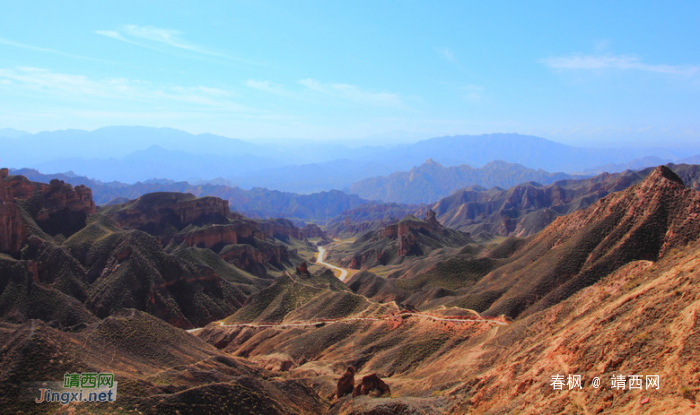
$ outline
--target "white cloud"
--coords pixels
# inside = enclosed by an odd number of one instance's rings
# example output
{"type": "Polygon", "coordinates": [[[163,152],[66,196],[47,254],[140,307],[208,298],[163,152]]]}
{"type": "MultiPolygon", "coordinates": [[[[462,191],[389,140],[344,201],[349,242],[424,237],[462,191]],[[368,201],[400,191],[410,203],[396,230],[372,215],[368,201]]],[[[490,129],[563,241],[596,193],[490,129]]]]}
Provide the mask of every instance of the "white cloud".
{"type": "Polygon", "coordinates": [[[165,44],[177,48],[184,49],[201,53],[219,55],[219,54],[209,51],[199,46],[186,42],[179,37],[182,33],[182,32],[174,30],[151,27],[150,26],[125,25],[122,30],[127,35],[133,38],[148,40],[157,43],[165,44]]]}
{"type": "Polygon", "coordinates": [[[114,39],[129,42],[124,37],[120,35],[120,33],[116,31],[102,30],[97,30],[99,31],[95,31],[95,33],[112,38],[114,39]]]}
{"type": "Polygon", "coordinates": [[[660,64],[650,64],[642,62],[639,58],[629,55],[587,55],[578,54],[564,57],[552,57],[541,59],[539,62],[553,69],[576,70],[603,70],[608,69],[633,70],[665,74],[674,75],[693,75],[699,71],[700,67],[696,66],[683,66],[660,64]]]}
{"type": "Polygon", "coordinates": [[[165,46],[209,55],[222,56],[221,54],[206,49],[202,47],[186,41],[180,38],[181,32],[176,30],[157,28],[149,26],[125,25],[118,30],[99,30],[94,33],[128,43],[150,48],[165,46]]]}
{"type": "Polygon", "coordinates": [[[5,91],[17,94],[40,94],[45,97],[56,97],[66,102],[77,100],[98,100],[107,103],[126,101],[171,108],[176,106],[185,107],[191,110],[215,110],[229,112],[255,112],[255,110],[233,102],[228,98],[233,94],[225,90],[203,86],[186,87],[178,86],[154,85],[148,82],[123,78],[109,78],[95,79],[81,75],[58,73],[46,69],[26,67],[0,68],[0,84],[5,91]]]}
{"type": "Polygon", "coordinates": [[[94,33],[116,40],[146,48],[152,49],[167,53],[180,52],[191,52],[195,54],[221,58],[242,63],[258,65],[259,63],[239,58],[212,50],[200,45],[187,41],[182,38],[183,32],[170,29],[158,28],[150,26],[141,26],[129,24],[123,26],[117,30],[99,30],[94,33]]]}
{"type": "Polygon", "coordinates": [[[288,96],[289,94],[282,85],[272,83],[268,81],[251,80],[244,81],[245,86],[250,88],[269,93],[288,96]]]}
{"type": "Polygon", "coordinates": [[[363,105],[390,107],[406,109],[406,106],[398,94],[383,92],[376,92],[365,90],[357,86],[353,85],[337,83],[323,83],[313,79],[303,79],[297,82],[313,91],[337,98],[343,100],[363,105]]]}

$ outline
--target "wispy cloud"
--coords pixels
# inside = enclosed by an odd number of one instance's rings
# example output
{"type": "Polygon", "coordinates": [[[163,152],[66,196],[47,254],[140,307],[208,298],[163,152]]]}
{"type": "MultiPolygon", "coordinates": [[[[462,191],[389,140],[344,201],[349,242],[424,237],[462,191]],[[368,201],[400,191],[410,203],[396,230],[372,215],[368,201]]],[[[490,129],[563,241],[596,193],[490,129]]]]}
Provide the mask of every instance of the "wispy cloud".
{"type": "Polygon", "coordinates": [[[450,48],[446,47],[436,47],[435,49],[436,51],[441,57],[449,62],[453,63],[457,63],[457,60],[453,52],[450,48]]]}
{"type": "Polygon", "coordinates": [[[125,25],[116,30],[101,30],[95,31],[95,33],[112,39],[146,48],[161,51],[166,53],[181,52],[187,52],[199,55],[221,58],[242,63],[253,64],[258,64],[258,63],[216,51],[186,40],[182,38],[183,32],[176,30],[152,27],[153,26],[140,26],[139,25],[125,25]]]}
{"type": "Polygon", "coordinates": [[[97,79],[79,75],[54,72],[46,69],[26,67],[0,68],[0,87],[5,93],[24,94],[40,94],[46,98],[57,97],[66,102],[81,100],[96,100],[109,103],[127,101],[161,107],[184,107],[194,111],[254,112],[257,110],[238,104],[230,99],[234,94],[226,90],[204,86],[185,87],[181,86],[157,85],[148,82],[123,78],[105,78],[97,79]]]}
{"type": "Polygon", "coordinates": [[[267,81],[254,80],[250,79],[251,80],[247,80],[243,83],[246,87],[268,93],[285,96],[291,96],[290,92],[285,89],[284,86],[267,81]]]}
{"type": "Polygon", "coordinates": [[[0,38],[0,44],[4,44],[10,46],[41,52],[55,54],[63,56],[68,57],[85,60],[102,61],[99,59],[97,59],[80,55],[65,52],[53,49],[34,46],[13,41],[4,38],[0,38]]]}
{"type": "Polygon", "coordinates": [[[313,91],[342,100],[364,105],[408,109],[399,95],[394,93],[369,91],[354,85],[338,83],[323,83],[313,79],[301,79],[298,83],[313,91]]]}
{"type": "Polygon", "coordinates": [[[643,62],[637,57],[632,55],[593,55],[575,54],[575,55],[559,57],[550,57],[542,59],[539,62],[553,69],[572,70],[604,70],[609,69],[641,71],[672,75],[694,75],[700,70],[700,66],[685,66],[661,64],[651,64],[643,62]]]}

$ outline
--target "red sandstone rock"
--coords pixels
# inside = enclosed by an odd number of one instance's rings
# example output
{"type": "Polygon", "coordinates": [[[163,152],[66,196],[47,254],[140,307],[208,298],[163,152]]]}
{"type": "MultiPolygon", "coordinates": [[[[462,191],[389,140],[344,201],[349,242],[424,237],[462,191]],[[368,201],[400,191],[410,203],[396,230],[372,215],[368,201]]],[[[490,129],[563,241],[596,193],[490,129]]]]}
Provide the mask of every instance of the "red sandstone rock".
{"type": "Polygon", "coordinates": [[[83,226],[88,215],[95,213],[96,208],[92,198],[92,193],[90,189],[84,186],[72,186],[59,180],[52,180],[49,185],[31,182],[22,176],[9,176],[8,169],[1,169],[0,174],[0,252],[6,252],[16,256],[26,240],[27,234],[26,226],[22,220],[15,201],[30,198],[36,195],[40,197],[41,208],[34,218],[40,226],[50,233],[71,233],[83,226]]]}
{"type": "Polygon", "coordinates": [[[188,246],[196,246],[206,248],[211,248],[219,244],[228,245],[234,245],[238,243],[237,228],[235,225],[213,225],[184,234],[179,234],[174,237],[174,241],[179,243],[184,241],[188,246]]]}
{"type": "Polygon", "coordinates": [[[277,219],[273,220],[259,222],[258,226],[261,230],[269,239],[278,238],[287,238],[289,237],[297,239],[303,239],[300,234],[300,230],[290,221],[285,219],[277,219]]]}
{"type": "Polygon", "coordinates": [[[15,204],[3,200],[0,195],[0,252],[6,252],[15,255],[18,253],[26,237],[26,228],[21,219],[19,211],[15,204]]]}
{"type": "Polygon", "coordinates": [[[376,373],[374,373],[363,377],[361,382],[357,385],[353,391],[353,398],[362,395],[368,395],[376,397],[380,397],[386,395],[390,395],[390,390],[389,386],[376,375],[376,373]]]}
{"type": "Polygon", "coordinates": [[[190,224],[215,223],[225,223],[229,214],[228,201],[213,197],[194,198],[194,196],[176,193],[161,192],[148,194],[127,203],[118,211],[110,215],[120,227],[130,229],[145,229],[149,227],[156,227],[165,221],[179,221],[178,225],[184,227],[190,224]]]}
{"type": "Polygon", "coordinates": [[[326,238],[326,234],[318,225],[314,224],[307,224],[301,229],[300,234],[300,239],[309,238],[326,238]]]}

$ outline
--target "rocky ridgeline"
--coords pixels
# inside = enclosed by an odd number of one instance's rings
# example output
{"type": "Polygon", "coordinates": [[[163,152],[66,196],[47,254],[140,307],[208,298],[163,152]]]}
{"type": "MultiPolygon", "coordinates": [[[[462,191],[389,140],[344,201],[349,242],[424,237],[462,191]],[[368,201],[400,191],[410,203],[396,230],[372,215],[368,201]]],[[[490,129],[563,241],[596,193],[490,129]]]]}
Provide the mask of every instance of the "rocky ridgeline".
{"type": "Polygon", "coordinates": [[[287,219],[253,220],[229,210],[228,201],[213,197],[197,198],[190,194],[160,192],[146,195],[121,205],[105,208],[104,212],[109,216],[123,229],[138,229],[157,236],[165,248],[170,244],[210,249],[217,253],[225,260],[258,276],[266,275],[265,264],[269,263],[278,268],[289,261],[290,253],[286,246],[275,241],[287,241],[291,238],[300,239],[325,235],[317,225],[308,225],[300,229],[287,219]]]}
{"type": "Polygon", "coordinates": [[[85,226],[87,216],[94,213],[96,208],[92,198],[91,190],[83,185],[74,187],[59,180],[53,180],[48,184],[34,183],[21,176],[10,176],[7,168],[0,169],[0,251],[14,255],[18,254],[27,237],[26,226],[22,219],[18,204],[24,202],[29,213],[44,232],[53,235],[61,234],[68,236],[85,226]]]}
{"type": "Polygon", "coordinates": [[[21,247],[25,237],[26,230],[20,216],[19,209],[10,196],[9,187],[6,181],[8,174],[8,169],[2,169],[0,172],[0,251],[12,254],[17,254],[21,247]]]}
{"type": "Polygon", "coordinates": [[[631,261],[657,261],[673,249],[698,239],[700,232],[700,193],[686,187],[682,179],[667,167],[659,166],[640,183],[626,190],[606,196],[588,208],[555,219],[552,224],[529,241],[518,253],[510,263],[488,274],[474,286],[475,293],[485,290],[502,291],[503,295],[482,314],[489,316],[506,315],[512,318],[529,315],[559,302],[631,261]],[[507,281],[501,278],[505,275],[510,276],[507,281]]]}
{"type": "Polygon", "coordinates": [[[426,213],[425,220],[421,220],[411,215],[396,223],[390,224],[378,230],[371,230],[362,235],[353,246],[354,255],[341,259],[341,264],[350,268],[359,269],[371,267],[377,265],[385,265],[391,262],[404,257],[418,257],[423,256],[435,248],[435,242],[428,243],[428,239],[435,241],[443,247],[454,247],[461,246],[472,241],[468,234],[443,227],[437,220],[435,212],[429,209],[426,213]]]}
{"type": "Polygon", "coordinates": [[[179,230],[191,224],[197,225],[206,224],[226,224],[229,211],[228,201],[213,197],[207,197],[197,198],[190,194],[158,192],[145,195],[139,198],[120,205],[118,209],[108,210],[108,214],[122,229],[140,229],[162,237],[167,236],[164,227],[169,226],[179,230]]]}

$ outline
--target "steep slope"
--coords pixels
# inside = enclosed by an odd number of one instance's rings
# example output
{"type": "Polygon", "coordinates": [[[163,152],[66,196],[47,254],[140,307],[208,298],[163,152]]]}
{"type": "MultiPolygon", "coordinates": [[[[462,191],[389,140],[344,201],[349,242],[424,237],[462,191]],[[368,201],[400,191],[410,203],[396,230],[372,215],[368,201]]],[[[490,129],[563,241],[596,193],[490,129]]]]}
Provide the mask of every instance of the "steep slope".
{"type": "MultiPolygon", "coordinates": [[[[646,413],[695,414],[699,390],[698,363],[700,359],[700,279],[697,272],[700,261],[700,246],[697,241],[687,246],[678,247],[658,261],[633,261],[557,305],[516,322],[479,346],[480,354],[467,365],[460,365],[463,370],[461,381],[446,393],[458,404],[448,413],[455,414],[466,413],[483,414],[516,412],[527,414],[556,413],[608,413],[613,414],[646,413]],[[566,381],[569,374],[582,376],[582,390],[569,390],[566,381]],[[626,382],[624,390],[613,390],[611,382],[613,376],[622,375],[626,382]],[[564,375],[564,390],[554,390],[551,384],[554,375],[564,375]],[[641,389],[631,389],[629,381],[634,374],[642,379],[641,389]],[[659,388],[647,387],[647,376],[659,375],[659,388]],[[592,386],[594,376],[602,381],[598,390],[592,386]]],[[[445,357],[444,364],[459,365],[464,355],[455,354],[445,357]]],[[[436,368],[424,367],[426,376],[436,368]]]]}
{"type": "Polygon", "coordinates": [[[299,320],[314,320],[343,317],[370,308],[370,303],[363,297],[352,293],[345,285],[334,276],[332,272],[326,269],[313,274],[288,273],[279,278],[270,286],[251,296],[243,307],[223,321],[225,324],[238,323],[261,323],[265,324],[299,320]]]}
{"type": "Polygon", "coordinates": [[[339,238],[351,237],[370,230],[377,230],[397,221],[406,216],[414,213],[420,209],[421,205],[409,205],[393,203],[380,203],[374,202],[361,205],[353,209],[346,210],[327,223],[324,227],[329,235],[339,238]]]}
{"type": "Polygon", "coordinates": [[[511,317],[530,314],[556,304],[582,288],[594,283],[626,263],[636,260],[655,261],[677,246],[686,244],[700,237],[700,193],[686,188],[680,178],[665,166],[659,166],[640,183],[624,191],[610,195],[588,208],[557,219],[519,251],[514,261],[488,274],[475,285],[473,293],[478,295],[493,291],[502,293],[485,313],[489,315],[505,314],[511,317]]]}
{"type": "MultiPolygon", "coordinates": [[[[639,171],[629,171],[613,174],[604,173],[588,179],[574,180],[562,180],[546,186],[535,183],[523,183],[506,190],[498,188],[486,189],[479,187],[472,187],[458,191],[429,207],[437,213],[438,219],[443,225],[469,232],[475,235],[482,233],[494,235],[525,237],[535,234],[552,222],[555,218],[589,206],[609,194],[623,190],[647,177],[654,169],[650,168],[639,171]]],[[[667,166],[680,176],[687,187],[698,190],[700,185],[700,166],[671,164],[667,166]]],[[[419,214],[424,210],[418,209],[419,214]]]]}
{"type": "Polygon", "coordinates": [[[258,413],[275,414],[322,413],[326,405],[310,386],[299,380],[273,378],[271,373],[243,359],[228,356],[189,334],[149,315],[133,310],[125,310],[79,332],[64,332],[54,329],[39,321],[33,320],[21,326],[0,325],[0,406],[9,413],[23,413],[44,414],[139,412],[146,414],[202,414],[253,414],[258,413]],[[94,403],[64,406],[59,403],[36,404],[26,390],[28,382],[54,381],[62,382],[65,373],[90,373],[114,372],[118,387],[117,409],[114,403],[94,403]]]}
{"type": "MultiPolygon", "coordinates": [[[[31,319],[39,319],[61,328],[68,328],[95,322],[97,318],[85,306],[79,299],[61,290],[60,284],[52,284],[40,278],[36,261],[16,260],[0,253],[0,319],[7,322],[22,323],[31,319]]],[[[52,275],[55,279],[57,273],[52,275]]]]}
{"type": "MultiPolygon", "coordinates": [[[[507,313],[513,320],[508,324],[485,319],[474,311],[448,304],[436,305],[422,314],[407,312],[381,318],[333,321],[294,326],[291,319],[277,325],[238,324],[229,326],[210,325],[197,335],[231,353],[266,362],[282,356],[289,361],[288,369],[294,376],[314,378],[328,393],[348,365],[354,366],[360,376],[376,371],[391,387],[393,397],[369,402],[340,399],[330,413],[355,414],[386,413],[395,410],[435,413],[618,413],[645,412],[692,413],[698,392],[698,318],[700,287],[696,270],[700,261],[700,193],[685,187],[679,177],[665,167],[658,167],[642,183],[606,197],[588,208],[558,219],[537,236],[527,241],[509,240],[494,249],[471,253],[471,258],[489,258],[503,261],[469,287],[471,294],[482,295],[484,314],[507,313]],[[660,375],[660,389],[612,390],[611,376],[660,375]],[[583,379],[583,391],[552,390],[552,375],[579,374],[583,379]],[[597,390],[590,384],[595,375],[603,381],[597,390]],[[446,320],[430,320],[426,315],[451,316],[446,320]]],[[[397,304],[389,301],[387,311],[396,310],[397,304]]]]}
{"type": "Polygon", "coordinates": [[[406,172],[399,172],[383,177],[376,177],[362,180],[352,184],[349,188],[349,192],[371,200],[379,200],[387,202],[410,203],[433,203],[446,196],[456,190],[470,186],[501,187],[507,188],[524,182],[533,181],[546,184],[572,177],[563,173],[549,173],[542,170],[533,170],[517,164],[508,163],[501,161],[492,161],[480,168],[473,168],[467,165],[444,167],[430,158],[425,163],[406,172]]]}
{"type": "MultiPolygon", "coordinates": [[[[389,267],[380,267],[355,275],[347,284],[354,291],[377,301],[401,301],[423,309],[441,306],[455,306],[472,309],[489,316],[504,314],[511,318],[541,310],[559,302],[630,261],[639,260],[656,260],[675,246],[697,239],[700,228],[698,213],[698,192],[685,187],[682,180],[666,166],[656,169],[640,183],[626,190],[608,195],[588,208],[557,219],[543,231],[528,240],[510,238],[490,249],[469,245],[458,251],[438,252],[417,264],[389,267]]],[[[624,187],[628,184],[629,174],[612,181],[603,179],[601,183],[624,187]]]]}
{"type": "Polygon", "coordinates": [[[617,175],[603,174],[590,179],[560,181],[545,187],[537,183],[523,183],[506,190],[495,188],[487,190],[480,188],[470,188],[459,191],[441,200],[431,207],[444,225],[476,234],[482,232],[496,235],[525,237],[537,233],[558,216],[567,214],[586,207],[610,193],[622,190],[641,180],[645,175],[636,171],[617,175]]]}
{"type": "Polygon", "coordinates": [[[96,212],[90,196],[90,189],[83,186],[72,187],[54,179],[49,185],[32,182],[21,176],[8,176],[5,168],[0,185],[3,219],[0,223],[0,271],[0,317],[19,324],[35,317],[59,327],[68,328],[109,316],[124,308],[132,308],[147,312],[179,327],[201,326],[232,314],[243,305],[249,296],[272,283],[273,275],[302,262],[296,249],[310,249],[307,242],[298,240],[312,234],[324,236],[317,226],[299,230],[291,222],[283,220],[257,222],[230,212],[226,201],[213,197],[197,198],[193,195],[172,193],[153,194],[96,212]]]}
{"type": "Polygon", "coordinates": [[[27,220],[31,221],[35,232],[45,233],[51,236],[62,235],[67,238],[81,228],[85,226],[88,215],[95,213],[95,207],[90,189],[81,185],[74,187],[59,180],[53,180],[48,184],[34,183],[21,176],[10,176],[8,168],[2,168],[0,172],[0,252],[6,252],[15,255],[19,254],[19,248],[25,243],[30,231],[27,227],[27,220]]]}
{"type": "MultiPolygon", "coordinates": [[[[488,240],[496,236],[509,236],[526,237],[537,233],[558,217],[589,206],[608,194],[623,190],[642,180],[655,169],[649,168],[638,171],[628,171],[613,174],[605,173],[586,179],[561,180],[547,186],[532,182],[521,183],[508,189],[497,187],[487,189],[481,186],[472,186],[459,190],[431,205],[402,205],[393,203],[379,204],[367,204],[340,214],[327,225],[328,233],[341,238],[353,237],[369,229],[379,229],[395,218],[411,214],[422,217],[430,209],[435,211],[442,225],[467,232],[482,240],[488,240]]],[[[687,187],[700,191],[700,165],[668,164],[667,166],[682,178],[687,187]]]]}
{"type": "Polygon", "coordinates": [[[447,247],[460,247],[474,241],[469,234],[447,228],[441,225],[436,219],[434,211],[428,211],[424,221],[410,215],[395,223],[387,225],[378,230],[370,230],[363,233],[347,248],[334,250],[333,255],[342,266],[356,269],[369,268],[374,266],[400,263],[404,258],[423,257],[435,250],[447,247]]]}
{"type": "MultiPolygon", "coordinates": [[[[469,308],[489,316],[505,315],[511,318],[528,315],[557,303],[608,274],[628,262],[636,260],[657,260],[674,247],[696,239],[700,230],[700,198],[697,191],[686,188],[680,178],[664,165],[656,169],[641,182],[623,191],[610,194],[589,207],[555,219],[553,223],[528,240],[512,238],[489,250],[467,248],[456,254],[450,253],[425,261],[420,268],[396,268],[391,270],[390,278],[384,280],[373,274],[359,274],[349,281],[349,287],[374,299],[405,301],[422,308],[428,308],[442,305],[469,308]]],[[[623,180],[620,185],[627,186],[623,180]]]]}

